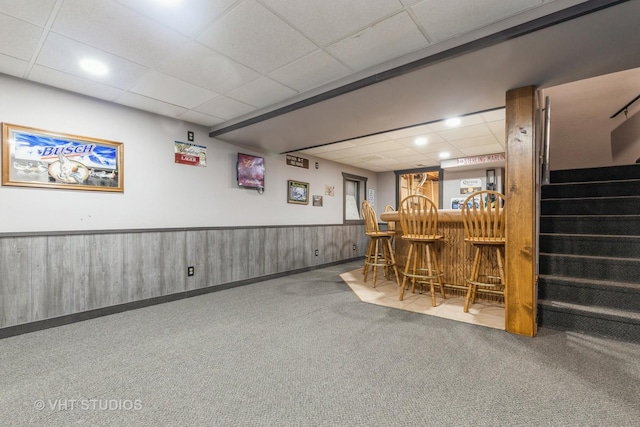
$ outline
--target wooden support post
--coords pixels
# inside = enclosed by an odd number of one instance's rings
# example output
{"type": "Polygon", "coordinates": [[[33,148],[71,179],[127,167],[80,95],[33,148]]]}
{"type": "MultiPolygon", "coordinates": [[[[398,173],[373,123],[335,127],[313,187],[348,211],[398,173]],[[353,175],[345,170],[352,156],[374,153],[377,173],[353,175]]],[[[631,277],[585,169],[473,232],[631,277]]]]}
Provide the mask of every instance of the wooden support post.
{"type": "Polygon", "coordinates": [[[506,285],[505,290],[505,329],[512,333],[529,336],[535,336],[537,332],[536,311],[536,249],[535,220],[536,216],[535,191],[536,154],[535,123],[535,87],[529,86],[511,90],[506,93],[506,178],[505,193],[507,200],[505,262],[506,285]]]}

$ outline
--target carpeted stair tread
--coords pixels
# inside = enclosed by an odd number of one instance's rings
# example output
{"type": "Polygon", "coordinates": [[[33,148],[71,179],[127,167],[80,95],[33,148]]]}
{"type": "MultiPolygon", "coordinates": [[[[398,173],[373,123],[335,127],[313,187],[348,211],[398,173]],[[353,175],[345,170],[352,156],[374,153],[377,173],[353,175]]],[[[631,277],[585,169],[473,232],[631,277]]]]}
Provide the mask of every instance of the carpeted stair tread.
{"type": "Polygon", "coordinates": [[[581,234],[591,234],[600,233],[608,235],[640,235],[640,215],[609,215],[540,215],[540,231],[546,233],[581,234]]]}
{"type": "Polygon", "coordinates": [[[601,280],[610,280],[614,281],[634,283],[638,281],[638,271],[640,271],[640,259],[636,258],[629,258],[605,256],[562,254],[546,253],[539,253],[539,273],[541,274],[582,278],[601,280]]]}
{"type": "Polygon", "coordinates": [[[629,165],[613,166],[564,170],[554,170],[550,172],[550,181],[553,183],[560,183],[596,181],[616,180],[635,179],[640,179],[640,165],[634,164],[629,165]]]}
{"type": "Polygon", "coordinates": [[[583,305],[608,307],[616,309],[640,312],[640,284],[606,280],[600,280],[589,278],[579,278],[556,275],[540,275],[538,279],[538,297],[544,300],[583,305]]]}
{"type": "Polygon", "coordinates": [[[626,290],[624,289],[640,292],[640,283],[619,282],[617,281],[602,280],[583,278],[577,278],[571,277],[539,274],[539,279],[550,281],[557,281],[566,282],[578,286],[586,286],[595,288],[599,287],[618,288],[621,290],[626,290]]]}
{"type": "Polygon", "coordinates": [[[539,238],[539,250],[544,253],[569,254],[591,256],[600,256],[603,252],[613,257],[640,258],[640,236],[617,235],[575,234],[551,233],[540,233],[539,238]]]}
{"type": "Polygon", "coordinates": [[[640,267],[640,259],[633,257],[616,257],[596,255],[587,255],[565,254],[540,252],[540,256],[559,257],[578,259],[591,260],[595,261],[604,260],[614,262],[620,261],[624,262],[633,261],[637,261],[640,267]]]}
{"type": "Polygon", "coordinates": [[[589,306],[564,302],[539,299],[537,304],[544,307],[577,312],[581,312],[591,316],[626,322],[640,325],[640,313],[638,312],[617,309],[599,306],[589,306]]]}
{"type": "Polygon", "coordinates": [[[540,209],[542,215],[610,215],[612,212],[620,215],[634,215],[640,212],[640,196],[614,196],[616,197],[578,198],[551,198],[542,200],[540,209]]]}
{"type": "Polygon", "coordinates": [[[541,187],[541,198],[544,200],[550,199],[565,198],[575,199],[582,198],[596,198],[616,196],[631,196],[638,195],[638,188],[640,188],[640,179],[631,179],[627,180],[615,180],[591,182],[553,183],[541,187]]]}

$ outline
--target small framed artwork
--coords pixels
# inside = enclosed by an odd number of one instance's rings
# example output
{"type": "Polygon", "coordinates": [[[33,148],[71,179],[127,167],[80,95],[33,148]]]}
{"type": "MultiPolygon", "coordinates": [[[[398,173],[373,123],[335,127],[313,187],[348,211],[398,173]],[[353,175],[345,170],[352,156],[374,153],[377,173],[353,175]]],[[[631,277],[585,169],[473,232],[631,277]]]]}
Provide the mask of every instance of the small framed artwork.
{"type": "Polygon", "coordinates": [[[312,199],[313,201],[313,206],[322,207],[323,205],[323,196],[319,195],[314,195],[312,199]]]}
{"type": "Polygon", "coordinates": [[[308,204],[309,200],[309,183],[301,182],[292,180],[288,180],[288,198],[287,202],[295,204],[308,204]]]}
{"type": "Polygon", "coordinates": [[[87,190],[117,192],[123,192],[123,143],[81,136],[60,133],[3,123],[2,128],[2,186],[23,186],[75,190],[87,190]]]}

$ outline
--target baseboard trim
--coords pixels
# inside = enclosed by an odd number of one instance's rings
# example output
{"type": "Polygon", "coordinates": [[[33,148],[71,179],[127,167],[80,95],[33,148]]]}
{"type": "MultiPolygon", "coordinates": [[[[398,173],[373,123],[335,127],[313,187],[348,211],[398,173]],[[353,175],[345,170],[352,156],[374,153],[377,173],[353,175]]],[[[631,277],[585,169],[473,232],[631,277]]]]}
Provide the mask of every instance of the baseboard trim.
{"type": "Polygon", "coordinates": [[[263,281],[270,280],[346,263],[365,258],[363,256],[349,259],[272,274],[249,279],[180,292],[147,299],[110,306],[32,322],[0,328],[0,339],[6,338],[70,324],[137,309],[193,297],[224,290],[252,284],[263,281]]]}

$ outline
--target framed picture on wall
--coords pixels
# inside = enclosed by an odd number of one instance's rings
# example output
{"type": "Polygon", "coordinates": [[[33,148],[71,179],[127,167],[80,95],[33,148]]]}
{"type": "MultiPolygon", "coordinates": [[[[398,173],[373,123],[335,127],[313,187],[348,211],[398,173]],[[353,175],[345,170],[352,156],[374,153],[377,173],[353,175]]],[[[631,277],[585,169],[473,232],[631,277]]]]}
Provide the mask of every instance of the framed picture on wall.
{"type": "Polygon", "coordinates": [[[247,188],[255,188],[259,190],[263,190],[265,186],[265,165],[263,157],[256,156],[240,153],[237,154],[237,181],[239,186],[247,188]]]}
{"type": "Polygon", "coordinates": [[[309,203],[309,183],[302,182],[290,180],[288,182],[288,198],[287,202],[295,204],[305,204],[305,205],[309,203]]]}
{"type": "Polygon", "coordinates": [[[2,128],[2,186],[21,186],[76,190],[87,190],[117,192],[124,192],[123,173],[123,143],[55,132],[3,123],[2,128]]]}

